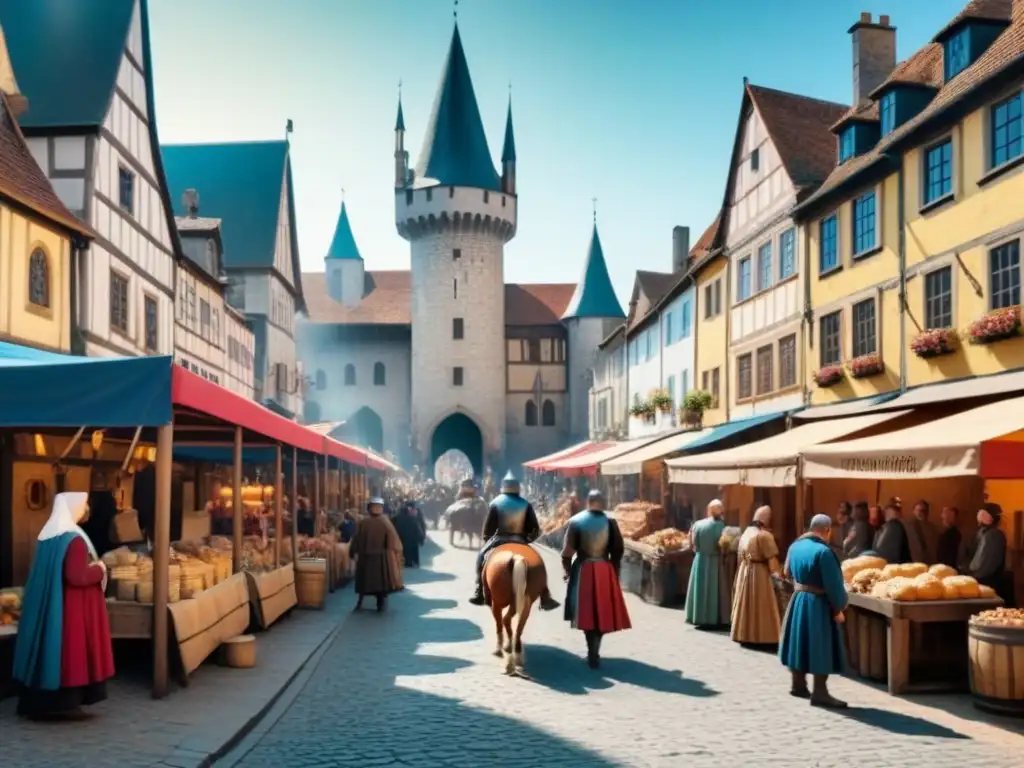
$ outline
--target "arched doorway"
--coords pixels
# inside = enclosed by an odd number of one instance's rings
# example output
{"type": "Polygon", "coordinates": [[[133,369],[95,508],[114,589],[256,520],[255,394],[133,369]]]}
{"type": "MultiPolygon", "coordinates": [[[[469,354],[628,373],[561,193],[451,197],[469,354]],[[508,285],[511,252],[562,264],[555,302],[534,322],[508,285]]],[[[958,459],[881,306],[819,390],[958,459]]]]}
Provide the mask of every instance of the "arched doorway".
{"type": "Polygon", "coordinates": [[[358,410],[335,431],[335,435],[338,439],[358,445],[371,448],[379,453],[384,453],[383,425],[381,417],[371,408],[364,406],[358,410]]]}
{"type": "Polygon", "coordinates": [[[468,460],[476,477],[480,477],[484,470],[482,433],[476,423],[464,413],[452,413],[436,426],[431,437],[430,452],[430,466],[434,467],[439,459],[449,451],[454,450],[461,452],[468,460]]]}

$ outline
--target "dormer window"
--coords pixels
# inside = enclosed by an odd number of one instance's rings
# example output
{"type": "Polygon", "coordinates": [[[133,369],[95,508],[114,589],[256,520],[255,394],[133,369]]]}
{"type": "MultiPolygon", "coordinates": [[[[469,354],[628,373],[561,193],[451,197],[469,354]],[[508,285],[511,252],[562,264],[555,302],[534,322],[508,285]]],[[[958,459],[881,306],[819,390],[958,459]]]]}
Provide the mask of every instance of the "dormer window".
{"type": "Polygon", "coordinates": [[[885,136],[892,132],[896,126],[896,91],[889,91],[883,95],[879,103],[879,114],[881,135],[885,136]]]}
{"type": "Polygon", "coordinates": [[[944,62],[945,78],[947,82],[971,65],[970,46],[970,27],[961,30],[944,42],[944,62]]]}
{"type": "Polygon", "coordinates": [[[839,163],[842,164],[856,155],[856,133],[855,126],[849,126],[840,133],[839,140],[839,163]]]}

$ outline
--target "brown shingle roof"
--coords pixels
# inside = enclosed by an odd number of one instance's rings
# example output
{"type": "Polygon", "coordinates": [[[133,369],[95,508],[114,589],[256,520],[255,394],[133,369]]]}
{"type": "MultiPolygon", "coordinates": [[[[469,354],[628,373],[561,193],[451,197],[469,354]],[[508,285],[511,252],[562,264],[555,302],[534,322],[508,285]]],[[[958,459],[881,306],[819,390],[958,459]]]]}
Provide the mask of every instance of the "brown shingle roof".
{"type": "Polygon", "coordinates": [[[576,289],[576,284],[505,284],[505,324],[511,326],[558,325],[576,289]]]}
{"type": "Polygon", "coordinates": [[[22,205],[55,224],[72,231],[88,237],[93,236],[89,228],[70,212],[55,193],[51,184],[30,153],[4,94],[0,93],[0,194],[22,205]]]}
{"type": "Polygon", "coordinates": [[[689,261],[691,265],[695,263],[705,256],[712,249],[714,241],[718,233],[721,221],[721,213],[719,213],[690,250],[689,255],[689,261]]]}
{"type": "Polygon", "coordinates": [[[668,292],[676,282],[678,275],[674,273],[669,273],[639,270],[636,273],[636,280],[644,294],[652,306],[668,292]]]}
{"type": "Polygon", "coordinates": [[[1011,15],[1013,0],[971,0],[962,11],[958,14],[933,38],[933,42],[941,42],[965,22],[973,20],[982,21],[1006,21],[1011,15]]]}
{"type": "MultiPolygon", "coordinates": [[[[899,126],[893,132],[882,138],[872,150],[837,167],[819,189],[805,201],[804,206],[819,199],[879,160],[887,150],[920,126],[957,102],[976,88],[1008,67],[1024,58],[1024,4],[1018,1],[1018,10],[1014,12],[1012,22],[974,63],[947,83],[943,84],[934,98],[918,115],[899,126]]],[[[998,18],[1009,22],[1012,9],[1010,3],[990,0],[986,7],[988,13],[995,13],[994,9],[1001,8],[1002,17],[986,17],[991,20],[998,18]]],[[[908,60],[918,57],[918,62],[930,62],[942,72],[941,46],[935,46],[940,53],[937,63],[921,51],[933,47],[931,43],[908,60]]],[[[968,7],[980,5],[983,0],[975,0],[968,7]]]]}
{"type": "MultiPolygon", "coordinates": [[[[310,322],[324,324],[367,325],[409,325],[411,321],[411,273],[407,270],[370,271],[365,274],[366,285],[364,298],[354,307],[347,307],[329,297],[325,273],[303,273],[303,284],[310,322]]],[[[530,326],[559,324],[561,316],[569,302],[575,289],[575,284],[505,284],[505,325],[530,326]]]]}
{"type": "Polygon", "coordinates": [[[830,129],[848,110],[848,106],[749,84],[747,91],[758,112],[792,182],[800,190],[822,183],[834,167],[837,159],[836,141],[830,129]]]}
{"type": "MultiPolygon", "coordinates": [[[[922,86],[937,89],[941,88],[944,82],[943,59],[943,46],[935,43],[929,43],[920,49],[907,59],[897,65],[889,77],[878,86],[870,95],[875,100],[883,91],[894,85],[901,85],[922,86]]],[[[877,102],[871,102],[877,109],[877,102]]]]}
{"type": "Polygon", "coordinates": [[[846,124],[853,121],[863,121],[865,122],[878,121],[879,117],[879,111],[877,102],[873,101],[855,106],[849,109],[836,123],[831,126],[831,130],[835,133],[846,124]]]}

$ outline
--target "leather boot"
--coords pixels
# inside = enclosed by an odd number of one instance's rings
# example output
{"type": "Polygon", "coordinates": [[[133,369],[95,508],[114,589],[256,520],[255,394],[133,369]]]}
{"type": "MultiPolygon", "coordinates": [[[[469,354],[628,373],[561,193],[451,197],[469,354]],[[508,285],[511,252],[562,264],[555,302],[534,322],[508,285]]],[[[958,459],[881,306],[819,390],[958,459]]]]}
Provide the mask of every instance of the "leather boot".
{"type": "Polygon", "coordinates": [[[541,594],[539,600],[541,610],[550,611],[560,607],[560,603],[552,597],[549,589],[545,588],[541,594]]]}
{"type": "Polygon", "coordinates": [[[795,671],[791,671],[792,679],[790,695],[799,698],[807,699],[811,698],[811,693],[807,685],[806,674],[802,672],[795,671]]]}
{"type": "Polygon", "coordinates": [[[482,566],[477,569],[475,587],[474,592],[469,601],[472,604],[482,606],[486,604],[482,582],[482,566]]]}
{"type": "Polygon", "coordinates": [[[600,643],[600,634],[594,631],[587,631],[585,634],[588,650],[587,660],[588,666],[592,669],[598,669],[600,665],[599,649],[600,643]]]}
{"type": "Polygon", "coordinates": [[[378,595],[376,599],[376,608],[377,612],[382,612],[385,610],[387,603],[387,595],[378,595]]]}
{"type": "Polygon", "coordinates": [[[814,675],[814,687],[811,696],[811,705],[821,707],[837,709],[847,708],[848,704],[831,696],[827,687],[828,675],[814,675]]]}
{"type": "Polygon", "coordinates": [[[358,596],[357,602],[353,610],[354,612],[358,611],[362,609],[363,597],[361,594],[360,596],[358,596]]]}

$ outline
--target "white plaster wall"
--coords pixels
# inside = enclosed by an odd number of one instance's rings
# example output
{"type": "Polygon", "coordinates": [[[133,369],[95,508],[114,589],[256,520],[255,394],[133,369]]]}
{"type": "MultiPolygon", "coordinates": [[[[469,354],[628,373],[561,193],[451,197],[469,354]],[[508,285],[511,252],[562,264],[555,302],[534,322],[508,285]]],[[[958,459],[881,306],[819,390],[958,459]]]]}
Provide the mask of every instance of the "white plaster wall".
{"type": "Polygon", "coordinates": [[[531,393],[507,393],[506,400],[506,436],[505,459],[509,467],[516,467],[524,462],[559,450],[572,440],[569,436],[569,427],[565,417],[570,408],[567,393],[545,392],[543,399],[553,401],[556,417],[555,426],[544,427],[541,420],[541,404],[538,404],[538,422],[536,426],[525,426],[525,410],[527,401],[534,399],[531,393]]]}
{"type": "Polygon", "coordinates": [[[595,371],[594,385],[588,395],[590,434],[591,440],[607,432],[628,429],[628,383],[626,359],[626,345],[619,342],[598,351],[598,362],[595,371]],[[603,424],[599,421],[600,407],[604,401],[607,417],[603,424]]]}
{"type": "Polygon", "coordinates": [[[320,405],[320,419],[327,421],[345,421],[363,406],[373,409],[382,420],[385,448],[401,456],[408,452],[411,415],[411,349],[408,340],[364,340],[324,341],[329,329],[301,322],[298,328],[298,353],[307,374],[313,383],[307,393],[307,399],[320,405]],[[377,361],[385,365],[386,381],[384,386],[374,386],[373,371],[377,361]],[[344,386],[344,369],[349,363],[356,367],[356,386],[344,386]],[[322,390],[316,386],[318,371],[324,374],[325,386],[322,390]]]}
{"type": "Polygon", "coordinates": [[[303,390],[300,385],[296,390],[296,379],[301,380],[304,374],[303,366],[297,365],[298,359],[294,337],[269,322],[267,328],[266,370],[263,381],[263,396],[275,400],[289,410],[300,416],[303,410],[303,390]],[[283,364],[287,370],[287,381],[281,382],[284,386],[280,395],[278,394],[277,377],[277,364],[283,364]]]}
{"type": "Polygon", "coordinates": [[[730,338],[732,343],[738,343],[746,338],[801,315],[804,302],[802,275],[803,256],[800,238],[792,220],[787,217],[776,221],[773,225],[754,233],[731,253],[733,284],[729,287],[731,298],[730,338]],[[794,254],[796,271],[793,276],[783,281],[779,281],[780,247],[780,236],[791,229],[794,234],[794,254]],[[772,266],[773,282],[771,287],[762,291],[757,290],[758,280],[760,275],[759,252],[762,246],[770,242],[772,246],[772,266]],[[741,303],[738,299],[738,265],[740,260],[750,257],[751,263],[751,280],[752,296],[741,303]]]}
{"type": "Polygon", "coordinates": [[[289,190],[286,164],[283,172],[278,214],[278,223],[275,240],[274,266],[283,277],[290,290],[294,285],[293,257],[291,235],[291,222],[289,214],[288,203],[289,190]]]}
{"type": "Polygon", "coordinates": [[[412,427],[420,451],[428,452],[433,429],[449,414],[461,410],[474,419],[483,434],[485,454],[503,451],[504,444],[505,398],[504,294],[503,271],[503,242],[498,236],[483,232],[457,232],[450,230],[424,235],[411,240],[412,320],[412,427]],[[451,330],[454,317],[464,317],[464,340],[453,340],[451,330]],[[453,369],[460,365],[464,372],[463,386],[453,386],[453,369]],[[461,259],[453,260],[453,249],[461,249],[461,259]]]}
{"type": "Polygon", "coordinates": [[[680,406],[686,393],[684,386],[688,389],[694,389],[695,369],[696,294],[694,288],[690,287],[663,309],[660,314],[662,329],[661,339],[662,343],[661,388],[667,388],[669,377],[675,377],[674,393],[676,406],[680,406]],[[676,335],[681,332],[681,315],[684,310],[684,306],[688,306],[690,322],[688,333],[685,337],[674,340],[672,344],[666,345],[666,337],[665,321],[667,313],[671,311],[676,335]]]}
{"type": "Polygon", "coordinates": [[[569,412],[568,427],[568,437],[573,441],[585,439],[589,431],[589,392],[594,381],[601,361],[598,346],[619,321],[613,319],[591,318],[570,318],[566,323],[568,334],[568,408],[569,412]]]}
{"type": "Polygon", "coordinates": [[[225,304],[224,320],[227,349],[224,366],[226,378],[226,386],[231,390],[249,399],[254,399],[254,363],[255,345],[254,334],[245,324],[242,316],[225,304]],[[230,354],[233,345],[236,350],[234,358],[230,354]],[[230,344],[233,338],[235,345],[230,344]]]}
{"type": "Polygon", "coordinates": [[[359,304],[362,299],[365,288],[365,269],[363,259],[327,259],[325,264],[328,293],[333,299],[349,307],[353,307],[359,304]]]}

